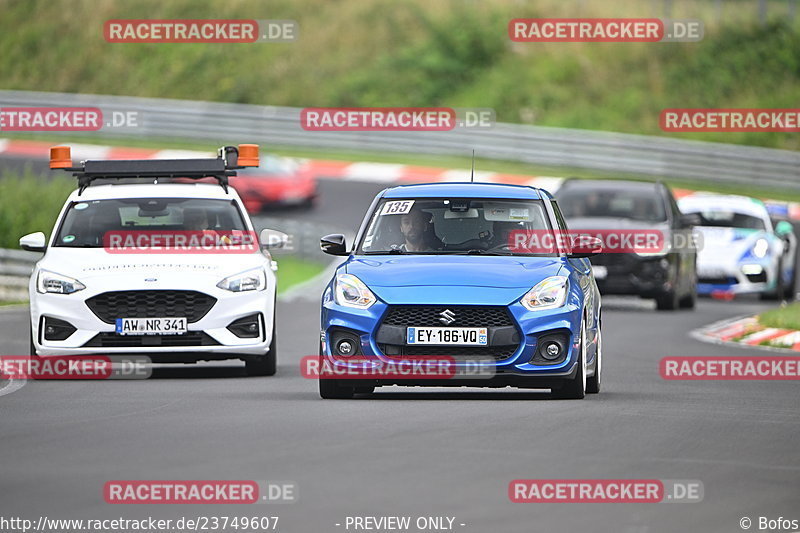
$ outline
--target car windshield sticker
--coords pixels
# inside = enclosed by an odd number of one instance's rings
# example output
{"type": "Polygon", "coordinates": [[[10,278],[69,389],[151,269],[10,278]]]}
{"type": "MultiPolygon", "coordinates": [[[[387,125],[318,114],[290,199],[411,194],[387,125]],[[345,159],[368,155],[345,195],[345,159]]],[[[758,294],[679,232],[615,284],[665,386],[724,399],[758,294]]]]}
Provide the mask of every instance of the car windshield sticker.
{"type": "Polygon", "coordinates": [[[87,208],[89,204],[81,202],[83,203],[81,203],[75,204],[74,209],[77,210],[83,210],[87,208]]]}
{"type": "Polygon", "coordinates": [[[529,220],[530,216],[529,215],[529,209],[525,208],[511,208],[509,211],[509,220],[529,220]]]}
{"type": "Polygon", "coordinates": [[[65,243],[70,243],[74,241],[76,237],[73,235],[64,235],[66,236],[62,237],[62,241],[65,243]]]}
{"type": "Polygon", "coordinates": [[[529,207],[512,207],[507,205],[495,203],[486,203],[484,207],[484,216],[487,221],[509,222],[510,221],[527,221],[531,220],[531,213],[529,207]]]}
{"type": "Polygon", "coordinates": [[[381,215],[403,215],[409,213],[415,201],[413,200],[404,200],[400,201],[390,201],[384,204],[381,215]]]}

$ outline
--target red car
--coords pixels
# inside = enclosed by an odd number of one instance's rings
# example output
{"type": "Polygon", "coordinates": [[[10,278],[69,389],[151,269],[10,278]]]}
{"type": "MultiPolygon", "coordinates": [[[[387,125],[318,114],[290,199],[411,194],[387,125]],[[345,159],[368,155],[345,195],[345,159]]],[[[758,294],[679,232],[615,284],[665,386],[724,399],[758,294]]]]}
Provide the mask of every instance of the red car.
{"type": "MultiPolygon", "coordinates": [[[[317,194],[317,184],[314,176],[306,165],[296,159],[267,155],[261,157],[259,167],[237,170],[237,176],[230,178],[229,183],[239,194],[248,212],[252,214],[256,214],[269,207],[310,207],[314,204],[317,194]]],[[[193,180],[193,182],[206,181],[206,180],[193,180]]],[[[180,178],[175,181],[186,181],[180,178]]]]}
{"type": "Polygon", "coordinates": [[[258,213],[267,207],[276,206],[294,206],[311,207],[317,195],[317,186],[315,178],[306,166],[296,160],[288,158],[266,155],[261,158],[260,167],[237,170],[237,176],[230,179],[230,183],[240,195],[249,213],[258,213]]]}

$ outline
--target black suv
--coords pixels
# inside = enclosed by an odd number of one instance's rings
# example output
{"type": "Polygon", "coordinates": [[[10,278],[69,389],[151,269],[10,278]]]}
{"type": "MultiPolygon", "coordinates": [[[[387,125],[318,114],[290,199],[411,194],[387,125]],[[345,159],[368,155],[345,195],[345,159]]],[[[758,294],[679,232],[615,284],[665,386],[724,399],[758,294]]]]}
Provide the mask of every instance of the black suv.
{"type": "Polygon", "coordinates": [[[696,269],[696,251],[691,239],[692,227],[696,222],[693,215],[685,215],[681,213],[671,192],[663,183],[650,183],[629,181],[569,179],[563,183],[556,196],[571,233],[598,230],[655,230],[663,232],[665,247],[658,253],[603,253],[591,259],[598,288],[604,294],[637,295],[643,298],[655,298],[658,310],[672,310],[679,307],[695,308],[697,280],[696,269]]]}

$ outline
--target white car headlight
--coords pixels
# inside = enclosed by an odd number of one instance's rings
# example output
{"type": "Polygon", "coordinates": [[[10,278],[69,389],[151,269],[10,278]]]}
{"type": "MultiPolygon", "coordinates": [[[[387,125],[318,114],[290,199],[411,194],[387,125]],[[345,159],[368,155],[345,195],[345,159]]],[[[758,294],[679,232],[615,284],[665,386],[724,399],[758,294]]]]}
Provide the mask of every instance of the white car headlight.
{"type": "Polygon", "coordinates": [[[37,292],[42,293],[70,294],[87,288],[79,281],[70,277],[45,270],[40,270],[37,277],[37,292]]]}
{"type": "Polygon", "coordinates": [[[763,238],[759,238],[754,245],[752,251],[754,256],[758,258],[764,258],[769,250],[769,244],[767,240],[763,238]]]}
{"type": "Polygon", "coordinates": [[[528,292],[521,300],[522,305],[529,310],[535,311],[560,307],[565,304],[568,288],[568,278],[564,276],[551,276],[541,281],[528,292]]]}
{"type": "Polygon", "coordinates": [[[233,292],[239,292],[259,290],[264,290],[266,287],[266,273],[262,267],[248,270],[225,278],[216,285],[219,288],[233,292]]]}
{"type": "Polygon", "coordinates": [[[361,309],[367,309],[377,301],[376,297],[362,281],[355,276],[350,274],[341,273],[336,276],[334,292],[336,303],[339,305],[361,309]]]}

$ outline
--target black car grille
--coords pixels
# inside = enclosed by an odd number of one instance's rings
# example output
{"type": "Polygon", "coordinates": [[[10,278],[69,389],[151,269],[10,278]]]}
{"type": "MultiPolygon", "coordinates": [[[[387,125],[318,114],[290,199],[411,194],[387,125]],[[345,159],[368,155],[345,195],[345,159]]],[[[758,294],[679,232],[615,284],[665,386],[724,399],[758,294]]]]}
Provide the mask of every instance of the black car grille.
{"type": "Polygon", "coordinates": [[[737,282],[736,277],[728,277],[723,276],[719,277],[698,277],[698,283],[720,285],[727,285],[736,284],[737,282]]]}
{"type": "Polygon", "coordinates": [[[102,293],[87,300],[86,304],[99,319],[106,323],[112,324],[118,318],[186,317],[189,323],[196,322],[206,315],[217,301],[214,297],[195,291],[165,290],[143,290],[141,291],[119,291],[102,293]]]}
{"type": "Polygon", "coordinates": [[[391,306],[383,319],[382,324],[393,326],[409,327],[498,327],[515,325],[505,307],[495,306],[391,306]],[[440,314],[446,310],[450,310],[455,316],[454,321],[448,324],[442,323],[440,314]]]}
{"type": "Polygon", "coordinates": [[[384,354],[390,357],[415,356],[415,357],[436,356],[449,356],[458,358],[481,359],[493,359],[497,361],[505,360],[513,355],[518,348],[518,345],[492,346],[420,346],[398,345],[386,345],[380,344],[379,348],[384,354]]]}
{"type": "Polygon", "coordinates": [[[179,335],[118,335],[115,333],[102,332],[91,339],[83,346],[88,347],[141,347],[145,348],[150,347],[177,347],[200,346],[208,346],[219,345],[219,343],[204,332],[190,332],[179,335]]]}

